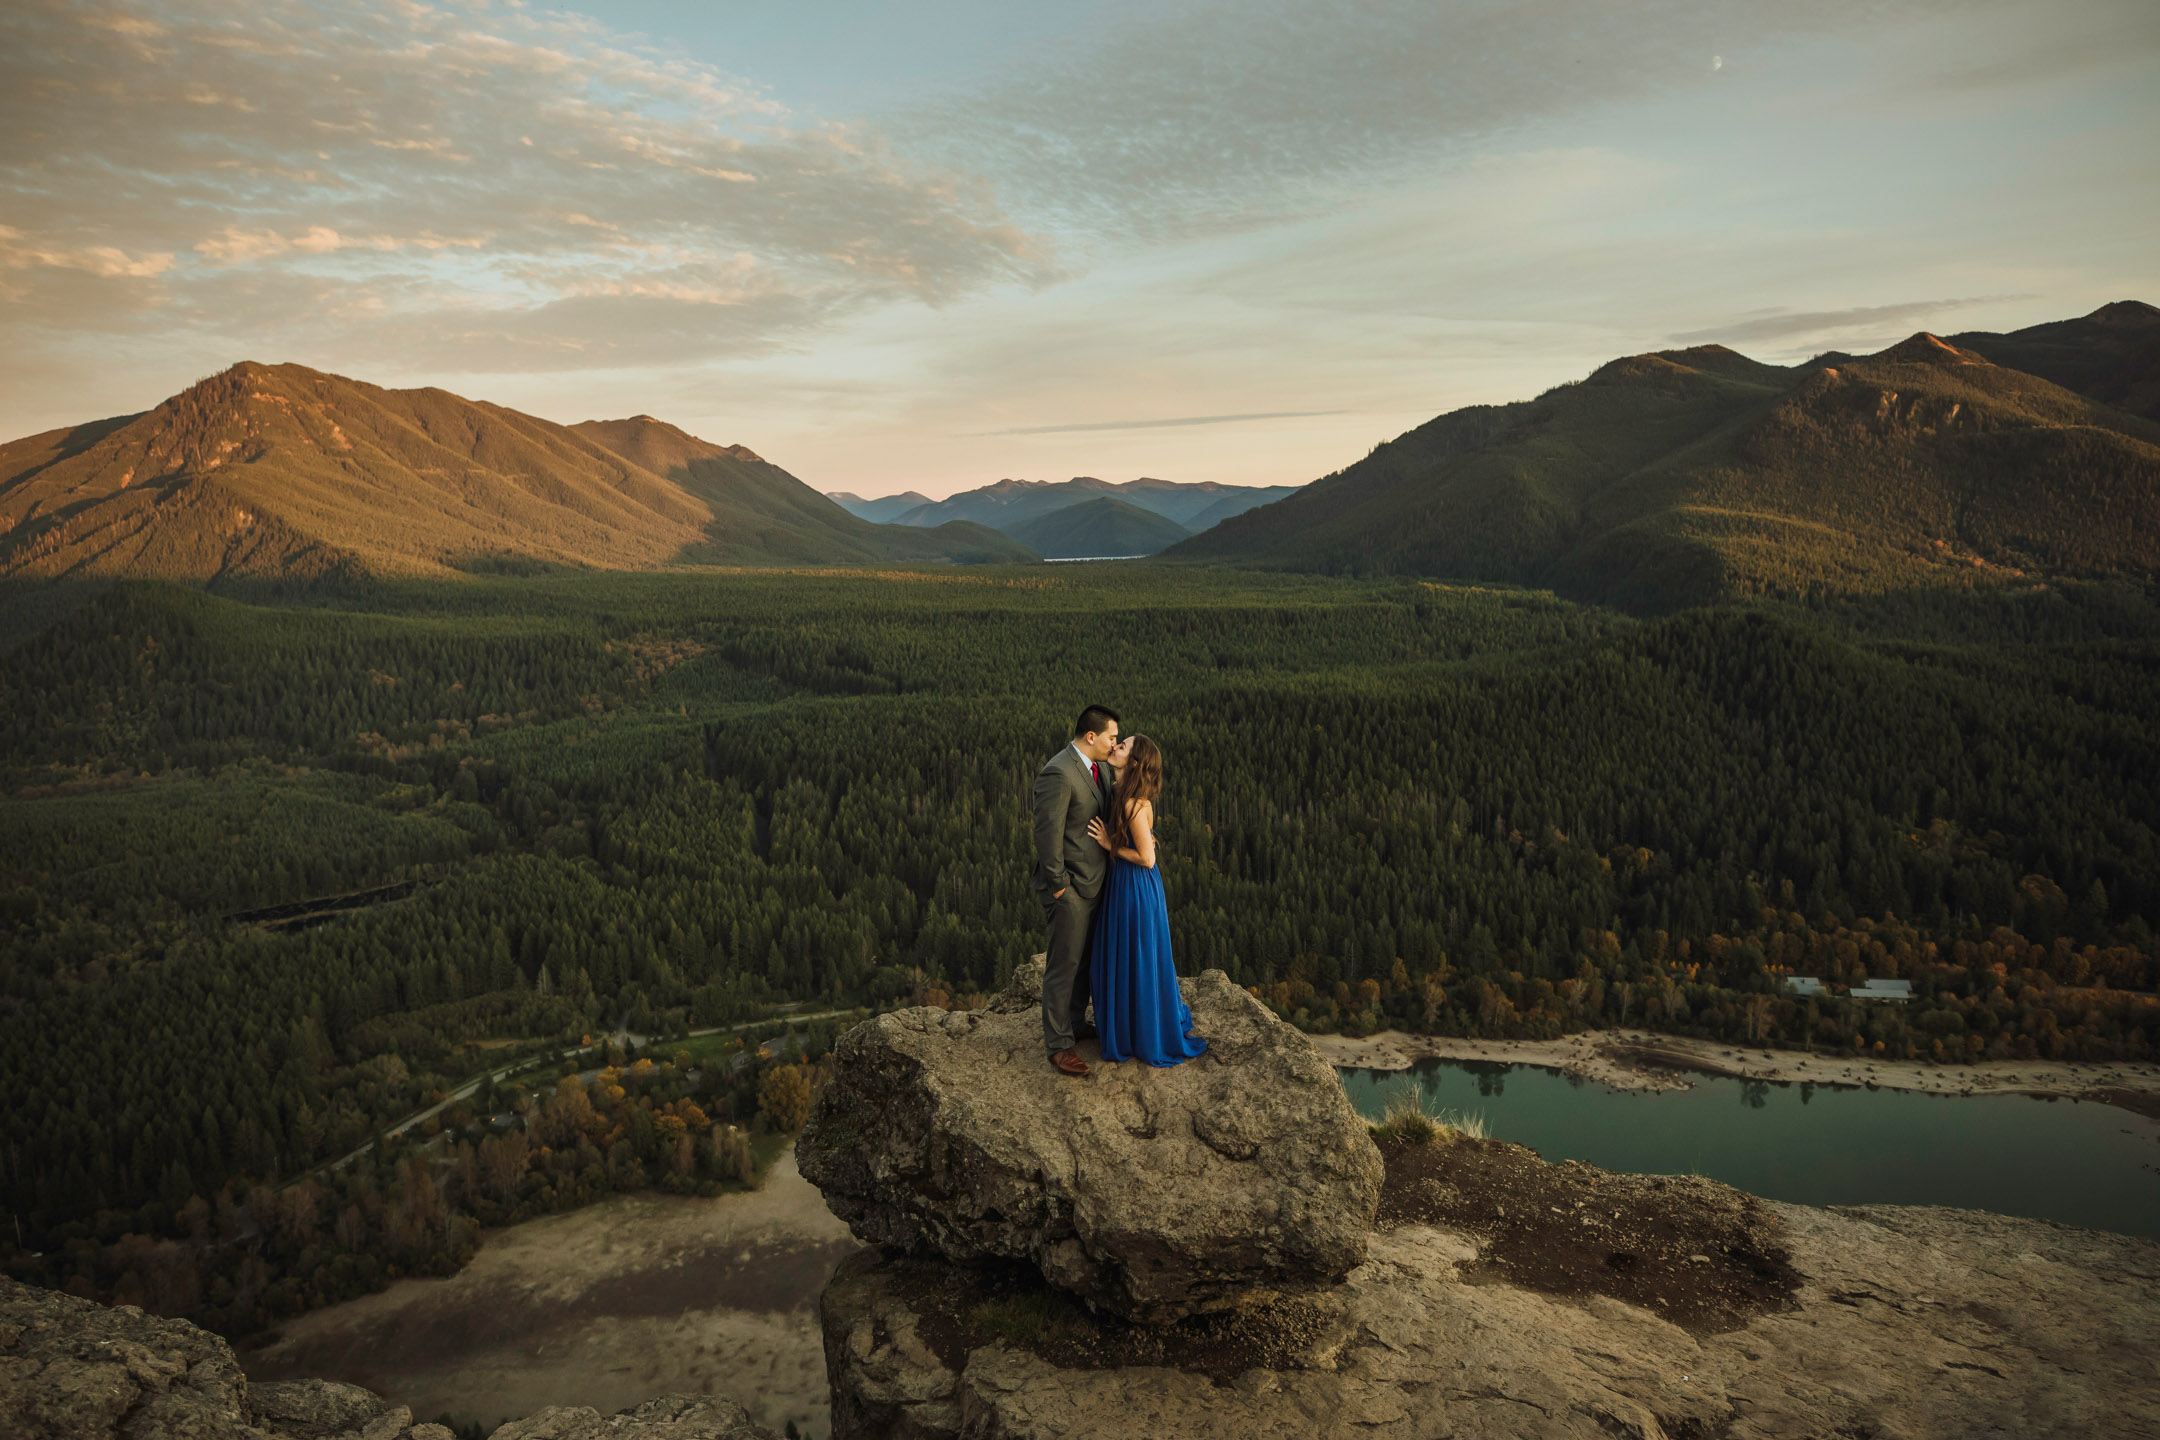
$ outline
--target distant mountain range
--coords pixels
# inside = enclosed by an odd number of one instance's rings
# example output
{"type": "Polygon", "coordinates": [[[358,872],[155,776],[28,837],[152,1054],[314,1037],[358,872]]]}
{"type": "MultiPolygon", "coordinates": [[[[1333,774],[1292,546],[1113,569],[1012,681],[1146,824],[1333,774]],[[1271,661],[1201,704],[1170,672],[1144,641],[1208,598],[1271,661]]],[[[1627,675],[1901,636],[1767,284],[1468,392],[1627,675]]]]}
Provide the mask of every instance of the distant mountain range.
{"type": "MultiPolygon", "coordinates": [[[[1124,484],[1080,476],[1062,483],[1007,479],[935,502],[913,494],[869,501],[845,492],[829,496],[861,518],[886,520],[903,525],[930,526],[958,521],[980,523],[1020,540],[1024,532],[1051,535],[1059,532],[1031,530],[1034,523],[1100,500],[1112,500],[1170,522],[1168,526],[1145,526],[1123,518],[1113,531],[1155,548],[1142,550],[1088,552],[1092,554],[1148,554],[1228,518],[1295,493],[1296,486],[1238,486],[1212,482],[1180,483],[1144,477],[1124,484]],[[911,498],[917,503],[901,506],[898,502],[911,498]]],[[[1097,508],[1094,522],[1076,516],[1077,524],[1101,524],[1120,511],[1097,508]]]]}
{"type": "Polygon", "coordinates": [[[564,426],[436,389],[393,391],[294,365],[241,363],[147,411],[0,444],[0,577],[144,575],[188,579],[432,574],[512,559],[605,569],[635,569],[675,563],[840,563],[1033,559],[1028,549],[978,524],[902,528],[865,522],[743,447],[714,445],[646,416],[564,426]]]}
{"type": "Polygon", "coordinates": [[[1167,557],[1340,573],[1393,573],[1529,584],[1632,608],[1659,609],[1750,594],[1874,591],[2057,575],[2155,575],[2160,555],[2160,309],[2125,301],[2083,317],[2002,335],[1916,336],[1871,357],[1829,355],[1791,369],[1761,364],[1717,345],[1627,357],[1527,402],[1466,408],[1439,417],[1286,499],[1232,518],[1168,550],[1167,557]]]}
{"type": "Polygon", "coordinates": [[[1153,555],[1186,538],[1193,532],[1173,521],[1120,498],[1107,495],[1010,524],[1004,533],[1048,559],[1118,558],[1153,555]]]}
{"type": "Polygon", "coordinates": [[[436,389],[393,391],[294,365],[236,364],[141,414],[97,421],[0,444],[0,578],[148,575],[189,580],[424,575],[536,562],[606,570],[692,564],[988,562],[1125,554],[1283,569],[1517,583],[1651,611],[1754,594],[1808,595],[2086,576],[2160,576],[2160,309],[2129,301],[2007,334],[1918,335],[1870,357],[1828,354],[1796,367],[1768,366],[1716,345],[1625,357],[1532,400],[1448,412],[1304,488],[1133,481],[1002,482],[946,499],[826,497],[746,448],[707,442],[649,416],[564,426],[436,389]]]}
{"type": "Polygon", "coordinates": [[[858,517],[879,524],[892,523],[908,512],[920,506],[931,504],[930,498],[914,491],[907,491],[896,495],[876,498],[865,498],[849,492],[827,492],[827,497],[858,517]]]}

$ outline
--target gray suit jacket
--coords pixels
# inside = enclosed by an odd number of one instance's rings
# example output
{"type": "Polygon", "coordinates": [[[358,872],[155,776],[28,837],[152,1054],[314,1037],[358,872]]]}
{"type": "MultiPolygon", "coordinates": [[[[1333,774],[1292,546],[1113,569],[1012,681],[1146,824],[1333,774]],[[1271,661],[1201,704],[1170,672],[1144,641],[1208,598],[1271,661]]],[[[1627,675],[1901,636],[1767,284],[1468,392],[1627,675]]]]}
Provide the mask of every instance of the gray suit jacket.
{"type": "Polygon", "coordinates": [[[1108,854],[1087,834],[1090,820],[1107,813],[1114,784],[1114,770],[1107,761],[1101,763],[1105,784],[1098,790],[1086,763],[1069,742],[1040,769],[1033,787],[1033,834],[1035,861],[1030,883],[1039,900],[1048,904],[1054,893],[1071,886],[1083,900],[1098,896],[1108,871],[1108,854]]]}

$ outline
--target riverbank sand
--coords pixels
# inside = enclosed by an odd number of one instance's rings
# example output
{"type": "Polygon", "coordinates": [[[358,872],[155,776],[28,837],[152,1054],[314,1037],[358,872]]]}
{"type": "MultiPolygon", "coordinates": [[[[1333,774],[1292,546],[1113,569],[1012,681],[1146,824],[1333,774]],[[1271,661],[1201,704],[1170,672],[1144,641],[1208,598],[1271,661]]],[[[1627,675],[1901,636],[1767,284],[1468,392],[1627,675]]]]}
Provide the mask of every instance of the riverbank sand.
{"type": "Polygon", "coordinates": [[[2101,1101],[2160,1119],[2160,1066],[2127,1062],[2006,1062],[1965,1065],[1940,1065],[1783,1050],[1765,1050],[1638,1030],[1610,1030],[1576,1034],[1549,1041],[1504,1041],[1418,1036],[1387,1030],[1362,1039],[1325,1035],[1311,1037],[1331,1063],[1342,1068],[1402,1070],[1425,1058],[1546,1066],[1620,1089],[1686,1089],[1701,1074],[1771,1081],[1878,1087],[1941,1094],[2029,1093],[2101,1101]]]}

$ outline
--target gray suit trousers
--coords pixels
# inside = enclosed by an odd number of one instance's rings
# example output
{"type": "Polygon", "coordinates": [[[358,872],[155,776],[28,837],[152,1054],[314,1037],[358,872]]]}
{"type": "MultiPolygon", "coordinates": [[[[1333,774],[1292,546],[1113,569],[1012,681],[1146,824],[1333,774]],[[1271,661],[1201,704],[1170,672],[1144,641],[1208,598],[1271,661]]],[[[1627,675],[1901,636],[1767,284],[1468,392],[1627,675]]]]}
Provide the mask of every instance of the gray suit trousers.
{"type": "Polygon", "coordinates": [[[1099,896],[1082,896],[1077,886],[1068,886],[1063,895],[1046,903],[1050,932],[1041,1004],[1045,1049],[1051,1056],[1075,1044],[1077,1027],[1085,1015],[1090,1000],[1089,941],[1099,896]]]}

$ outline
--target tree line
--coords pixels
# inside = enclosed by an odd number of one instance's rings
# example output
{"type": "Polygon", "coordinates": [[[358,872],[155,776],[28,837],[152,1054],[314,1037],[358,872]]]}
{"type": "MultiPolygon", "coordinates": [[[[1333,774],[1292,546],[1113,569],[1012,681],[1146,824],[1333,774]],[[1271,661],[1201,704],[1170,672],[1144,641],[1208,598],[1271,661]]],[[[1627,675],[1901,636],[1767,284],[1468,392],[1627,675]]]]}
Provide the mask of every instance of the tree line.
{"type": "MultiPolygon", "coordinates": [[[[1181,968],[1218,967],[1308,1029],[1416,1028],[1511,1037],[1624,1022],[1725,1039],[1940,1058],[2153,1056],[2159,805],[2160,626],[2149,593],[2119,586],[1704,609],[1645,622],[1523,591],[1120,566],[1064,571],[513,577],[264,598],[127,584],[11,653],[0,675],[0,1076],[19,1100],[0,1116],[0,1193],[24,1233],[14,1257],[101,1254],[121,1242],[194,1244],[189,1221],[320,1166],[503,1056],[623,1026],[649,1035],[737,1021],[780,1001],[880,1006],[981,996],[1042,942],[1027,879],[1027,784],[1084,701],[1107,701],[1166,749],[1162,863],[1181,968]],[[1847,1001],[1837,987],[1882,975],[1913,979],[1920,998],[1902,1010],[1847,1001]],[[1789,974],[1823,975],[1833,993],[1801,1002],[1782,988],[1789,974]]],[[[715,1178],[693,1145],[690,1173],[625,1129],[551,1187],[574,1200],[614,1186],[613,1145],[629,1142],[648,1184],[715,1178]]],[[[504,1200],[453,1179],[454,1143],[423,1167],[474,1225],[504,1200]]],[[[411,1269],[410,1223],[373,1218],[364,1254],[411,1269]]],[[[409,1156],[358,1170],[393,1209],[412,1185],[409,1156]]],[[[455,1222],[422,1226],[429,1255],[456,1256],[455,1222]]],[[[94,1259],[83,1283],[107,1294],[124,1272],[94,1259]]],[[[372,1204],[339,1188],[320,1215],[372,1204]]]]}

